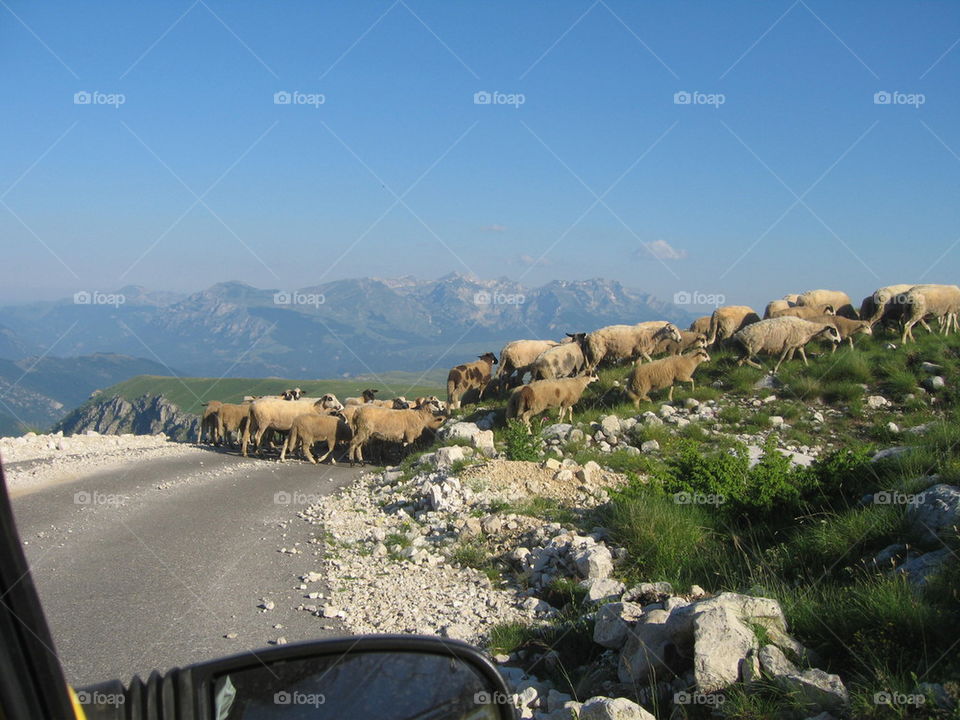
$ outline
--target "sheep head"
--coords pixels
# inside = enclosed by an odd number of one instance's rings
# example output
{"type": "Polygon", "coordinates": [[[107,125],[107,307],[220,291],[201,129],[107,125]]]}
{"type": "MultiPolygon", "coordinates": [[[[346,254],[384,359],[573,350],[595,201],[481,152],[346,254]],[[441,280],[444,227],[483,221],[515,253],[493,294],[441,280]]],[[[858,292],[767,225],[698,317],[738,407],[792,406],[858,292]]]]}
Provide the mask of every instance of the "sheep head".
{"type": "Polygon", "coordinates": [[[498,363],[497,356],[491,352],[487,352],[482,355],[478,356],[480,360],[482,360],[492,365],[498,363]]]}

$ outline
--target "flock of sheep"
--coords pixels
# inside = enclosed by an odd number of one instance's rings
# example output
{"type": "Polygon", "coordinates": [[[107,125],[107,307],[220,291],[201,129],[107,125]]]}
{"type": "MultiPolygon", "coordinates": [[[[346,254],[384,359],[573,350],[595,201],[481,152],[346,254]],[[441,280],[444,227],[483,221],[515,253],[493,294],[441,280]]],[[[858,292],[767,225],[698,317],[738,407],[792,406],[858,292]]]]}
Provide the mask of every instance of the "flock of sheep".
{"type": "Polygon", "coordinates": [[[304,398],[298,387],[272,397],[246,398],[243,404],[207,403],[198,435],[219,444],[235,434],[245,457],[251,445],[260,453],[273,434],[287,433],[280,443],[280,461],[300,448],[305,458],[314,463],[330,457],[338,443],[346,444],[351,465],[364,462],[363,449],[376,442],[411,445],[429,430],[436,430],[462,402],[509,393],[506,417],[519,419],[529,428],[532,417],[556,407],[559,421],[571,413],[602,364],[634,363],[625,384],[625,395],[638,407],[653,390],[668,389],[671,401],[676,382],[689,382],[693,390],[696,367],[711,359],[706,349],[723,343],[739,351],[737,362],[759,368],[758,355],[777,357],[773,372],[798,352],[806,364],[805,346],[814,341],[830,342],[833,350],[846,339],[852,348],[855,334],[871,334],[877,326],[898,327],[903,344],[913,340],[912,329],[917,323],[930,330],[927,320],[938,321],[941,334],[960,329],[960,287],[953,285],[891,285],[876,290],[855,309],[848,295],[840,291],[815,290],[769,302],[762,318],[749,306],[723,306],[696,321],[685,331],[666,321],[641,322],[635,325],[610,325],[588,333],[568,333],[564,340],[519,340],[508,343],[500,352],[498,373],[492,373],[498,357],[490,352],[448,371],[446,405],[434,396],[414,399],[377,400],[373,389],[341,403],[332,393],[319,398],[304,398]],[[319,442],[327,451],[317,460],[310,451],[319,442]]]}

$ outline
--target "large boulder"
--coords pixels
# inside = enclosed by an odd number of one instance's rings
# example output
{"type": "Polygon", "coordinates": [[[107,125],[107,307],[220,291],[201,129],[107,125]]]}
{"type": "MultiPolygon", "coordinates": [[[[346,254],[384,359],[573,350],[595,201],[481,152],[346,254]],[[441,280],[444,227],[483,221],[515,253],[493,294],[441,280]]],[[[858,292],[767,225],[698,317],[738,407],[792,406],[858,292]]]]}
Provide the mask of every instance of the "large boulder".
{"type": "Polygon", "coordinates": [[[960,524],[960,487],[941,483],[929,488],[915,497],[910,503],[907,512],[907,519],[913,531],[925,542],[936,543],[941,539],[946,539],[954,532],[953,528],[960,524]]]}
{"type": "Polygon", "coordinates": [[[638,604],[626,602],[617,602],[605,605],[598,610],[595,619],[593,640],[598,644],[606,648],[615,649],[621,648],[626,641],[630,625],[640,618],[643,613],[642,607],[638,604]]]}
{"type": "Polygon", "coordinates": [[[655,716],[648,712],[642,707],[626,698],[612,698],[599,696],[590,699],[584,703],[580,709],[579,720],[656,720],[655,716]]]}
{"type": "Polygon", "coordinates": [[[573,553],[573,561],[577,571],[585,579],[601,578],[608,578],[613,572],[613,562],[612,555],[607,547],[601,543],[583,548],[573,553]]]}
{"type": "Polygon", "coordinates": [[[694,673],[698,690],[703,693],[713,693],[719,691],[740,680],[740,667],[750,652],[756,649],[758,644],[753,630],[742,622],[730,606],[718,606],[696,614],[694,621],[694,673]]]}

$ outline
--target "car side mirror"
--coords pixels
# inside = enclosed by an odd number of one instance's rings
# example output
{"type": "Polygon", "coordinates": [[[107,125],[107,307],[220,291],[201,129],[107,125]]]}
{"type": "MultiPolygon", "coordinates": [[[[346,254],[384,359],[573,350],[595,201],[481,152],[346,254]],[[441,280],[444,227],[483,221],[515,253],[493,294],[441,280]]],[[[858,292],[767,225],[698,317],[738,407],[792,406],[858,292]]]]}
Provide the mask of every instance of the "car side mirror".
{"type": "Polygon", "coordinates": [[[373,720],[426,720],[430,719],[503,720],[516,718],[507,685],[492,663],[476,649],[461,642],[434,637],[388,636],[352,637],[271,648],[151,675],[146,684],[137,677],[125,687],[116,681],[76,690],[88,720],[319,720],[338,718],[367,718],[373,720]]]}

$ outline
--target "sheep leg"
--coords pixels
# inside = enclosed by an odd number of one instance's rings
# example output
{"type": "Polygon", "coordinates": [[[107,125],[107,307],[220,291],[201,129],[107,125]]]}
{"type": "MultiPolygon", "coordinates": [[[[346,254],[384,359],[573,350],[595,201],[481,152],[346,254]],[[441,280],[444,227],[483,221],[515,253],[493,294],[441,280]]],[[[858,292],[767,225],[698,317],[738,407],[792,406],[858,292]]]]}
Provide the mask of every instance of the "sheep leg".
{"type": "Polygon", "coordinates": [[[752,360],[748,357],[745,357],[738,361],[738,366],[742,365],[744,362],[749,365],[757,369],[763,369],[761,365],[757,362],[752,360]]]}
{"type": "Polygon", "coordinates": [[[673,393],[674,387],[671,383],[668,394],[668,401],[672,403],[673,397],[673,393]]]}
{"type": "Polygon", "coordinates": [[[777,362],[774,367],[773,374],[776,374],[780,366],[787,356],[790,351],[790,348],[786,348],[781,354],[777,362]]]}
{"type": "Polygon", "coordinates": [[[695,389],[695,383],[693,378],[691,378],[689,382],[690,382],[691,386],[691,393],[693,393],[695,389]]]}
{"type": "Polygon", "coordinates": [[[313,457],[311,450],[312,442],[307,441],[313,438],[304,438],[302,445],[302,449],[305,456],[308,461],[314,464],[317,464],[318,460],[313,457]]]}
{"type": "MultiPolygon", "coordinates": [[[[315,460],[311,460],[315,463],[322,463],[333,451],[336,443],[335,439],[328,439],[327,444],[327,452],[320,457],[315,460]]],[[[331,462],[335,464],[335,459],[331,458],[331,462]]]]}
{"type": "MultiPolygon", "coordinates": [[[[808,362],[803,345],[796,349],[798,349],[802,358],[804,362],[805,366],[808,366],[808,362]]],[[[791,360],[793,357],[793,351],[791,350],[791,360]]]]}

